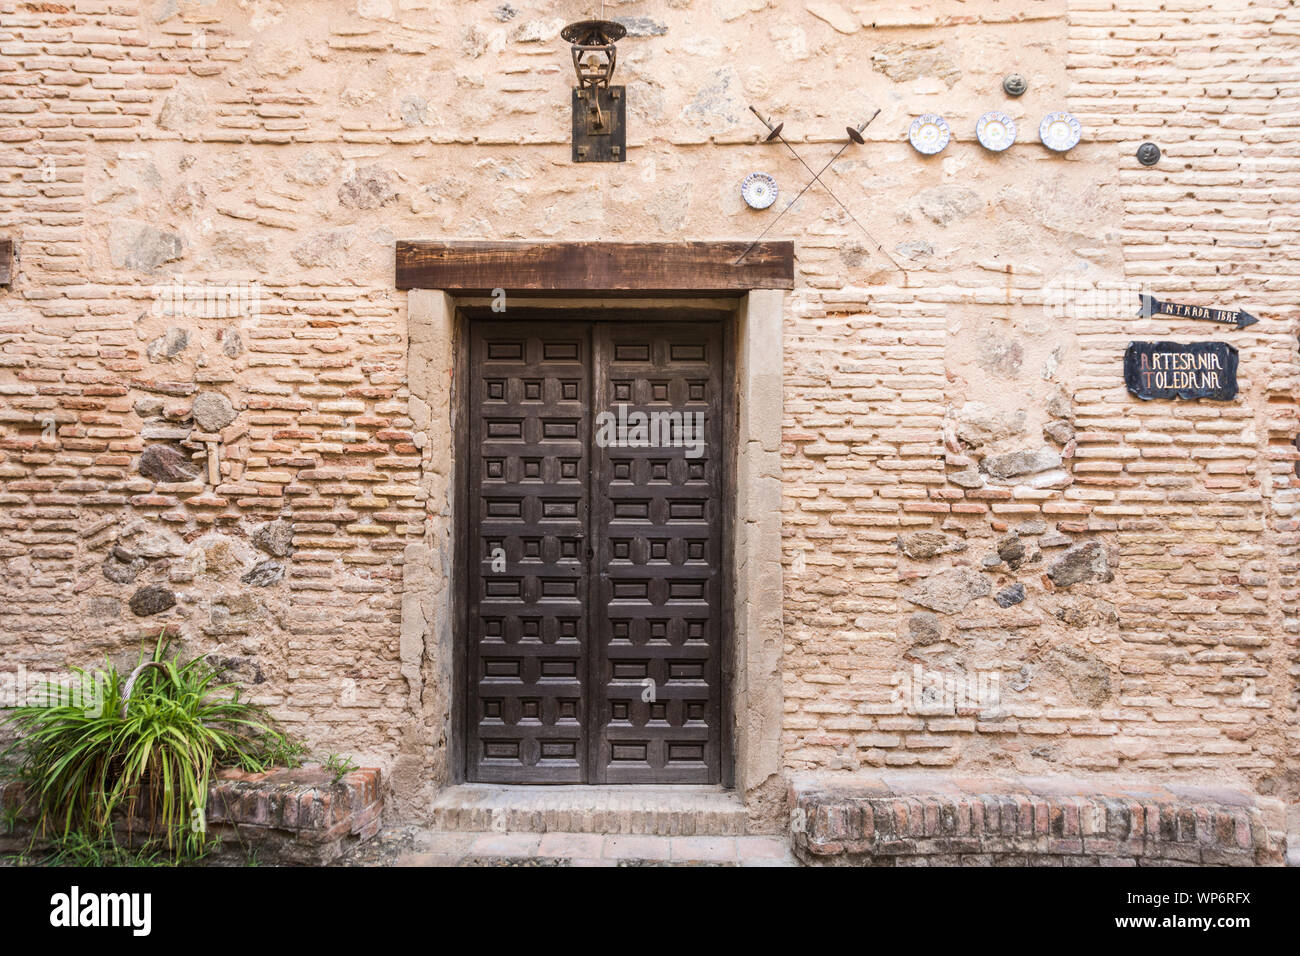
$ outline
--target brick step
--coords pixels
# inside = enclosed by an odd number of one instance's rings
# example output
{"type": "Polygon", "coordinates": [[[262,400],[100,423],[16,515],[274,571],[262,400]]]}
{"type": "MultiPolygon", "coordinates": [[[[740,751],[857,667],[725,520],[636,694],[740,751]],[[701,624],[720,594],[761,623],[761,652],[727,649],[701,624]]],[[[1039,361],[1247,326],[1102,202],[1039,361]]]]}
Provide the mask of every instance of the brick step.
{"type": "Polygon", "coordinates": [[[1089,865],[1134,866],[1180,864],[1227,866],[1280,865],[1286,861],[1287,843],[1283,802],[1231,787],[1097,778],[991,778],[885,772],[850,775],[805,775],[791,781],[794,855],[808,864],[892,866],[922,863],[929,865],[1089,865]]]}
{"type": "Polygon", "coordinates": [[[464,784],[446,788],[432,805],[432,828],[451,832],[631,834],[670,836],[733,836],[745,833],[746,813],[736,793],[704,786],[643,787],[639,786],[565,786],[541,787],[464,784]]]}

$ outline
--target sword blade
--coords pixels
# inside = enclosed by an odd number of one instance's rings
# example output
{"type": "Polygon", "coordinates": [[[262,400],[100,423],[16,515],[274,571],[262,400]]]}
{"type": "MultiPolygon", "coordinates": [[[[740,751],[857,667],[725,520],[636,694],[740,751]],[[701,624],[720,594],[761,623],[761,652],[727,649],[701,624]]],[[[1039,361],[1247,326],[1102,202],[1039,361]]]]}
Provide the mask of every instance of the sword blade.
{"type": "MultiPolygon", "coordinates": [[[[745,257],[780,220],[799,200],[817,180],[818,174],[814,174],[814,178],[810,180],[768,226],[741,254],[732,265],[738,265],[745,257]]],[[[840,149],[823,168],[822,173],[833,163],[850,143],[846,143],[840,149]]]]}
{"type": "Polygon", "coordinates": [[[786,140],[782,135],[780,138],[782,142],[808,171],[813,175],[814,181],[820,185],[849,217],[852,221],[883,256],[900,272],[904,271],[901,266],[883,247],[858,219],[841,199],[836,195],[828,184],[816,173],[811,168],[786,140]]]}
{"type": "MultiPolygon", "coordinates": [[[[849,149],[849,144],[856,141],[852,138],[839,149],[827,162],[818,172],[814,172],[813,166],[808,164],[793,146],[790,146],[789,140],[781,135],[781,126],[772,126],[771,122],[763,119],[763,114],[758,112],[754,107],[750,107],[749,111],[755,115],[762,124],[772,131],[781,142],[800,163],[806,169],[814,175],[804,188],[789,202],[789,206],[785,207],[768,225],[749,246],[745,251],[740,254],[733,265],[740,265],[742,259],[749,255],[753,249],[763,238],[781,219],[798,201],[812,187],[814,182],[821,186],[845,213],[857,228],[862,230],[862,234],[866,236],[871,241],[871,245],[876,247],[876,251],[880,252],[898,272],[904,272],[904,269],[885,249],[867,229],[865,225],[858,221],[858,217],[853,215],[853,209],[848,208],[844,203],[827,184],[822,177],[822,174],[834,164],[836,160],[840,158],[841,153],[849,149]]],[[[879,109],[876,109],[858,129],[858,133],[862,133],[880,114],[879,109]]],[[[848,133],[852,134],[854,130],[850,129],[848,133]]]]}
{"type": "MultiPolygon", "coordinates": [[[[813,178],[768,228],[773,227],[780,218],[815,182],[822,187],[875,247],[898,271],[903,272],[901,265],[894,259],[861,223],[847,206],[833,191],[821,176],[838,158],[850,143],[846,142],[843,146],[819,172],[814,170],[779,131],[750,105],[751,110],[769,130],[774,130],[782,143],[813,178]]],[[[870,118],[857,128],[860,134],[878,115],[881,110],[877,109],[870,118]]],[[[737,265],[768,230],[763,233],[736,261],[737,265]]]]}

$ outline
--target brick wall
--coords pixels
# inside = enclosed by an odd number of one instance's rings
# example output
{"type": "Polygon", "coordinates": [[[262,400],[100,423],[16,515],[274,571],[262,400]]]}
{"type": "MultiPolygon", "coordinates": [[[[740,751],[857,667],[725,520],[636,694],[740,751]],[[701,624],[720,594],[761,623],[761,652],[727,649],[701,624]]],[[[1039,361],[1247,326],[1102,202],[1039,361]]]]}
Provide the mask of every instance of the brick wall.
{"type": "Polygon", "coordinates": [[[1300,748],[1294,503],[1297,369],[1293,206],[1297,157],[1294,17],[1286,3],[1068,2],[815,3],[725,0],[610,3],[607,15],[628,18],[618,73],[629,89],[630,161],[613,167],[568,164],[570,66],[558,25],[591,14],[583,4],[362,0],[358,3],[0,2],[0,231],[19,241],[18,278],[0,297],[0,655],[4,668],[58,668],[131,652],[166,626],[193,650],[218,654],[312,744],[388,769],[401,754],[430,767],[437,748],[398,666],[403,549],[435,524],[417,478],[434,464],[408,419],[406,296],[391,288],[395,238],[752,238],[773,218],[743,207],[736,187],[746,172],[767,169],[793,197],[806,173],[781,147],[759,145],[748,103],[775,115],[815,169],[839,147],[843,126],[882,112],[826,179],[874,239],[814,188],[772,233],[797,240],[797,288],[787,299],[785,354],[786,765],[794,771],[918,765],[1054,774],[1099,770],[1217,777],[1295,796],[1284,766],[1300,748]],[[1230,406],[1139,402],[1123,390],[1119,359],[1129,338],[1228,338],[1242,350],[1242,397],[1230,406]],[[1194,303],[1245,306],[1262,320],[1246,331],[1129,316],[1119,301],[1137,285],[1194,303]],[[174,279],[259,294],[257,315],[233,318],[162,315],[156,305],[174,279]],[[910,117],[932,109],[949,117],[955,140],[941,156],[923,160],[904,141],[910,117]],[[1063,157],[1036,144],[1037,119],[1062,107],[1084,121],[1084,143],[1063,157]],[[997,107],[1021,121],[1020,143],[995,157],[974,143],[974,119],[997,107]],[[996,690],[996,705],[929,701],[925,681],[996,690]],[[1143,170],[1132,153],[1148,137],[1166,150],[1160,166],[1143,170]],[[1030,78],[1029,93],[1010,101],[999,84],[1014,69],[1030,78]]]}
{"type": "MultiPolygon", "coordinates": [[[[1295,754],[1295,640],[1291,628],[1296,348],[1289,216],[1281,204],[1295,170],[1295,135],[1276,123],[1296,94],[1286,52],[1295,42],[1286,7],[1073,3],[1060,13],[1061,92],[1089,131],[1062,173],[1060,159],[1036,155],[1018,184],[969,180],[940,199],[916,193],[936,254],[958,225],[979,218],[990,231],[909,277],[913,286],[797,293],[787,370],[787,530],[791,596],[787,618],[787,756],[793,768],[984,767],[1026,773],[1094,771],[1245,776],[1268,792],[1294,787],[1285,767],[1295,754]],[[1230,338],[1241,350],[1241,398],[1229,406],[1139,402],[1126,392],[1119,369],[1129,340],[1230,338]],[[1166,298],[1237,303],[1270,318],[1242,334],[1166,319],[1134,320],[1137,286],[1166,298]],[[960,693],[997,685],[998,707],[967,700],[933,703],[915,688],[947,679],[960,693]],[[1149,138],[1166,152],[1158,168],[1141,168],[1133,152],[1149,138]],[[940,221],[963,210],[962,187],[978,211],[946,226],[940,221]]],[[[950,42],[970,32],[938,29],[950,42]]]]}

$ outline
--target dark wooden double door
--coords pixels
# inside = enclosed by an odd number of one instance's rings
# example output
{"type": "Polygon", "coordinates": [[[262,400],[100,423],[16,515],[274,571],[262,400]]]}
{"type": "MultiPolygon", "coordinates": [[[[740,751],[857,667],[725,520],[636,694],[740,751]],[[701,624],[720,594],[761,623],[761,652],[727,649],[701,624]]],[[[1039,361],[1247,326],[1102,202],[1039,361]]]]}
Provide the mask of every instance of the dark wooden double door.
{"type": "Polygon", "coordinates": [[[719,783],[722,757],[723,334],[720,321],[471,321],[469,431],[467,778],[472,781],[523,783],[719,783]]]}

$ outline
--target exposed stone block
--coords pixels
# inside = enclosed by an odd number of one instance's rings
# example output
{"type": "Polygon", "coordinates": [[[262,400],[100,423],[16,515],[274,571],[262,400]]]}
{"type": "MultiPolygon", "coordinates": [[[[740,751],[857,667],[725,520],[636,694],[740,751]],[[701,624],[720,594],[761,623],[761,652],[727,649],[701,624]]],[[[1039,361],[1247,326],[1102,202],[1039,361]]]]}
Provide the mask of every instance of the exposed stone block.
{"type": "Polygon", "coordinates": [[[1100,542],[1092,541],[1081,545],[1071,548],[1048,568],[1048,576],[1056,587],[1064,589],[1076,584],[1089,581],[1108,582],[1113,580],[1114,576],[1105,547],[1100,542]]]}
{"type": "Polygon", "coordinates": [[[971,602],[990,593],[991,585],[987,577],[969,568],[954,568],[932,574],[907,592],[906,599],[912,603],[943,614],[952,614],[963,609],[971,602]]]}

